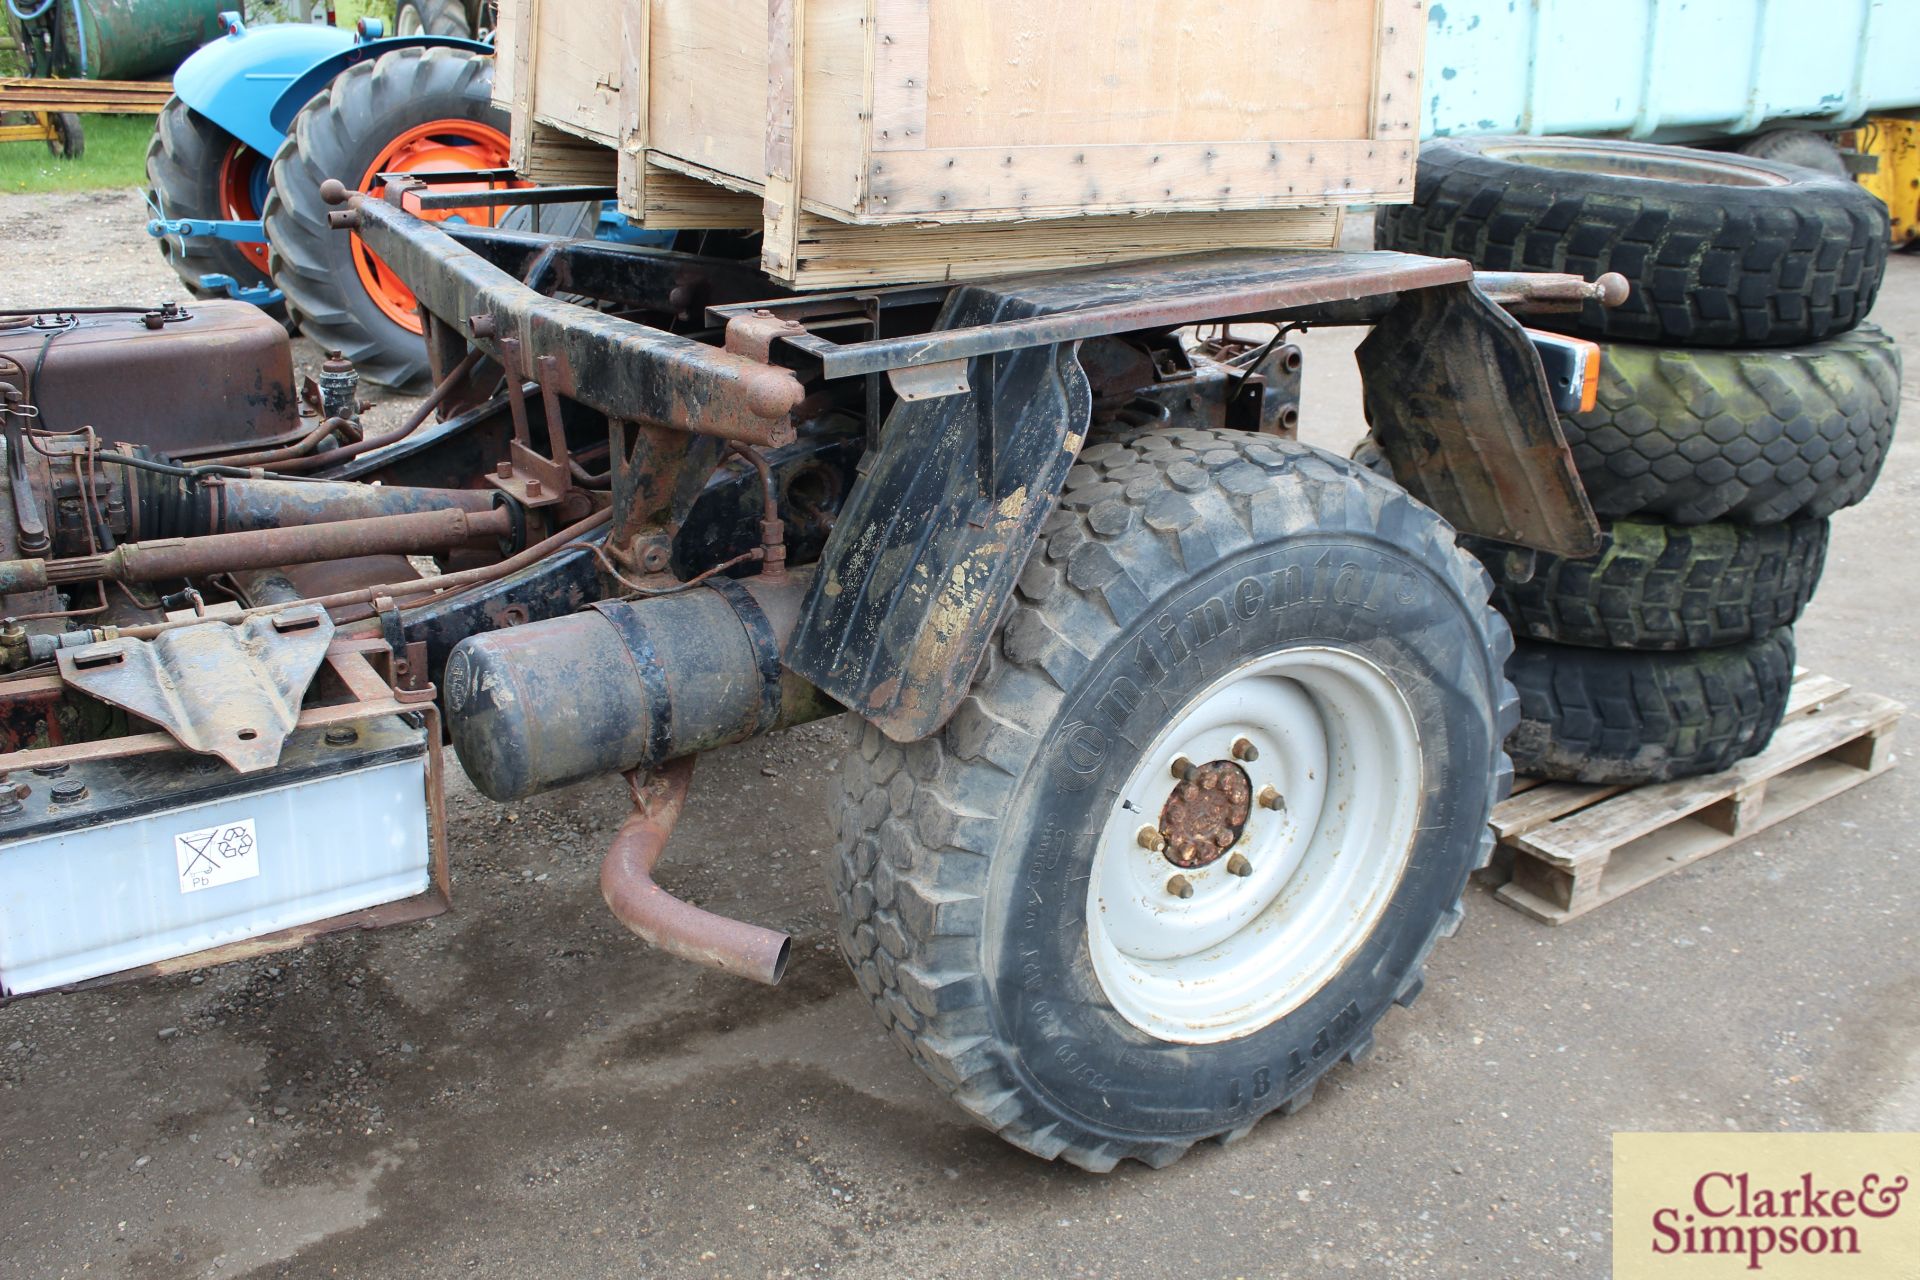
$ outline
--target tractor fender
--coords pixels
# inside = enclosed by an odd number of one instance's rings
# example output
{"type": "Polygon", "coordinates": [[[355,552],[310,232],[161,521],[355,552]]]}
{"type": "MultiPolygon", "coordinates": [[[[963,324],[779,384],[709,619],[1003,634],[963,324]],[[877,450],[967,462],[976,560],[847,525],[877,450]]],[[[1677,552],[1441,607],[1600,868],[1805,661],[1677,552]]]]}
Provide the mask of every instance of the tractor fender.
{"type": "Polygon", "coordinates": [[[264,156],[272,157],[285,137],[285,124],[276,125],[274,108],[287,90],[313,69],[354,48],[353,33],[326,26],[287,23],[253,28],[239,27],[195,52],[174,75],[174,92],[185,104],[264,156]]]}
{"type": "Polygon", "coordinates": [[[301,73],[280,93],[269,114],[269,122],[277,137],[284,138],[301,108],[349,67],[398,49],[448,47],[491,56],[494,47],[481,41],[423,34],[415,36],[386,38],[356,42],[325,57],[301,73]]]}

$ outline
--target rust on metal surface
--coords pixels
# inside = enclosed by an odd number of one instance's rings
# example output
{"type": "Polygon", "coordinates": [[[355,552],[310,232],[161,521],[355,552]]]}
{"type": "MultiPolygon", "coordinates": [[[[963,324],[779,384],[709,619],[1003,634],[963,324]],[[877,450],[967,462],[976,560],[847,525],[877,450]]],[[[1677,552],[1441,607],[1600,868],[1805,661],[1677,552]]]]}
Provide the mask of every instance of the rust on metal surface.
{"type": "Polygon", "coordinates": [[[330,645],[335,627],[324,610],[310,605],[233,625],[218,621],[178,628],[149,641],[121,637],[79,648],[61,650],[57,656],[62,679],[72,687],[162,727],[187,749],[219,757],[241,774],[272,768],[279,760],[284,741],[298,723],[300,704],[330,645]]]}
{"type": "Polygon", "coordinates": [[[1165,845],[1159,850],[1170,863],[1184,869],[1204,867],[1219,859],[1240,838],[1251,809],[1251,786],[1243,767],[1230,760],[1220,760],[1197,766],[1187,763],[1175,788],[1163,806],[1157,831],[1165,845]]]}
{"type": "Polygon", "coordinates": [[[451,509],[384,516],[283,529],[265,529],[122,545],[110,553],[58,560],[22,560],[0,563],[0,592],[103,579],[135,583],[197,577],[224,572],[346,559],[370,555],[427,553],[473,542],[488,543],[512,536],[512,514],[503,507],[480,512],[451,509]]]}
{"type": "MultiPolygon", "coordinates": [[[[495,351],[506,338],[521,343],[522,358],[537,365],[543,356],[552,359],[548,380],[558,393],[615,418],[663,423],[689,432],[775,448],[794,440],[791,412],[804,398],[804,389],[791,371],[545,295],[514,278],[444,232],[385,201],[351,195],[366,244],[411,283],[423,306],[458,329],[464,317],[490,316],[498,339],[474,336],[482,347],[495,351]]],[[[389,199],[405,195],[400,183],[387,188],[389,199]]]]}
{"type": "Polygon", "coordinates": [[[680,957],[768,985],[780,982],[791,949],[788,935],[707,912],[669,894],[652,877],[684,806],[694,767],[694,756],[668,763],[646,780],[634,773],[627,774],[636,809],[618,831],[606,855],[601,872],[601,891],[610,909],[625,927],[650,943],[680,957]]]}

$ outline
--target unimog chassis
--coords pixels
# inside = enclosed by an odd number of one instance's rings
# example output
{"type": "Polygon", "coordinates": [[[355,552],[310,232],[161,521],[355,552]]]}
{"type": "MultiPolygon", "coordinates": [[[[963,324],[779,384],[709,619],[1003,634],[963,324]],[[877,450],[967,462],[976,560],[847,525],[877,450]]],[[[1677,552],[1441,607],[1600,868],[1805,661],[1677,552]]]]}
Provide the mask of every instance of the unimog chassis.
{"type": "Polygon", "coordinates": [[[444,910],[449,886],[440,776],[443,735],[480,791],[503,800],[602,775],[622,774],[636,804],[601,869],[604,898],[627,928],[675,955],[767,983],[785,968],[785,936],[681,903],[653,879],[701,751],[845,709],[851,729],[830,868],[843,950],[883,1023],[959,1106],[1022,1148],[1098,1170],[1130,1157],[1157,1164],[1303,1101],[1328,1065],[1364,1054],[1379,1016],[1417,994],[1426,951],[1456,924],[1465,879],[1490,851],[1485,820],[1508,784],[1509,638],[1458,535],[1567,555],[1592,554],[1600,536],[1557,423],[1593,386],[1591,345],[1527,330],[1510,314],[1619,302],[1621,281],[1477,274],[1465,263],[1393,253],[1233,252],[972,282],[793,296],[763,277],[735,236],[687,234],[675,252],[428,222],[414,215],[439,203],[582,201],[581,188],[438,192],[429,177],[392,175],[379,201],[327,184],[336,228],[362,236],[419,298],[435,388],[408,422],[385,432],[361,422],[351,367],[334,360],[295,417],[283,337],[240,363],[186,339],[230,305],[0,315],[8,501],[0,528],[5,792],[0,792],[0,996],[193,968],[444,910]],[[1308,325],[1372,326],[1358,353],[1369,421],[1396,481],[1294,441],[1300,354],[1284,337],[1308,325]]]}

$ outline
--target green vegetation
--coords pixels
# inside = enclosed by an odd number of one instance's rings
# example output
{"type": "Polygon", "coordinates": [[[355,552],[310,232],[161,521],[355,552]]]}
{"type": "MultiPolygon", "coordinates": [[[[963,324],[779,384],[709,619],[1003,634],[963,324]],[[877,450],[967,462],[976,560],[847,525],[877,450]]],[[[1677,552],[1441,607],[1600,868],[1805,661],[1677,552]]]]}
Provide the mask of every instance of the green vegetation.
{"type": "Polygon", "coordinates": [[[0,143],[0,193],[55,192],[144,187],[145,182],[144,155],[154,127],[154,117],[89,115],[81,117],[85,135],[84,155],[78,161],[53,157],[44,142],[26,141],[0,143]]]}

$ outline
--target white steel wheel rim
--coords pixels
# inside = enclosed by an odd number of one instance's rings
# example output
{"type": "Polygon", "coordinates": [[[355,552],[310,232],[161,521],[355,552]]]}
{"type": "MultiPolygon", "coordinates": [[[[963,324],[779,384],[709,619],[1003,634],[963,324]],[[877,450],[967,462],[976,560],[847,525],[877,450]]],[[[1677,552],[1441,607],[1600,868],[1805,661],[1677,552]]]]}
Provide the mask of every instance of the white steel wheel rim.
{"type": "Polygon", "coordinates": [[[1252,660],[1215,680],[1191,700],[1149,746],[1110,809],[1094,854],[1086,903],[1089,950],[1102,989],[1122,1018],[1160,1040],[1213,1044],[1249,1035],[1299,1007],[1343,968],[1380,921],[1409,861],[1423,785],[1418,730],[1400,687],[1378,665],[1350,651],[1316,646],[1287,649],[1252,660]],[[1206,866],[1183,870],[1143,839],[1143,829],[1155,828],[1179,780],[1173,770],[1180,757],[1196,765],[1231,760],[1240,739],[1257,752],[1243,767],[1255,796],[1271,785],[1285,801],[1277,810],[1254,803],[1236,842],[1206,866]],[[1168,884],[1183,876],[1191,896],[1177,897],[1168,884]]]}

